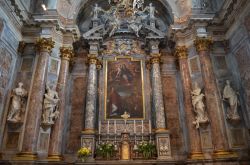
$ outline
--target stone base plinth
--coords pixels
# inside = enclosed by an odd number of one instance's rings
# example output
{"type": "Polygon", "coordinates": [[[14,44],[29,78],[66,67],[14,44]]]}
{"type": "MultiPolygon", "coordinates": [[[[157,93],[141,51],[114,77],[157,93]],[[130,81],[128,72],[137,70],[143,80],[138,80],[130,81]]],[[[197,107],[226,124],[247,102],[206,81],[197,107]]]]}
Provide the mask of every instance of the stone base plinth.
{"type": "Polygon", "coordinates": [[[49,155],[47,159],[47,161],[52,162],[58,162],[63,161],[63,156],[59,155],[49,155]]]}
{"type": "Polygon", "coordinates": [[[169,131],[165,129],[159,129],[157,130],[156,131],[156,142],[157,152],[158,158],[156,159],[161,160],[171,160],[172,158],[171,152],[170,139],[169,131]]]}
{"type": "Polygon", "coordinates": [[[91,155],[91,159],[94,159],[95,143],[95,131],[93,130],[84,130],[86,131],[82,131],[81,140],[81,147],[85,147],[90,149],[92,153],[91,155]]]}
{"type": "Polygon", "coordinates": [[[18,153],[14,159],[15,160],[32,161],[38,160],[37,159],[37,154],[33,153],[25,152],[20,152],[22,153],[18,153]]]}
{"type": "Polygon", "coordinates": [[[229,151],[219,150],[215,151],[214,150],[213,156],[215,159],[228,158],[238,158],[238,157],[237,153],[229,151]]]}
{"type": "Polygon", "coordinates": [[[205,159],[204,154],[201,152],[192,152],[194,153],[190,153],[189,158],[191,160],[201,160],[205,159]]]}

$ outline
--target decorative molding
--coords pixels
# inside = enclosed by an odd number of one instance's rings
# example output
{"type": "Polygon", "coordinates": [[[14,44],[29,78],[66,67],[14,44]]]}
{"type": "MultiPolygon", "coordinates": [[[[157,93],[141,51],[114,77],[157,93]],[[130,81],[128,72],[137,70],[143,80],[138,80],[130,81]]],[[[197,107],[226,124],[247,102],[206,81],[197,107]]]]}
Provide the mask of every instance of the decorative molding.
{"type": "Polygon", "coordinates": [[[195,42],[194,40],[194,44],[196,48],[197,52],[203,51],[207,51],[210,50],[210,46],[211,46],[213,42],[211,38],[196,37],[195,42]]]}
{"type": "Polygon", "coordinates": [[[177,46],[175,50],[175,52],[174,56],[176,56],[179,60],[183,59],[187,59],[188,57],[188,50],[186,46],[177,46]]]}
{"type": "Polygon", "coordinates": [[[59,56],[64,60],[71,61],[74,56],[73,48],[71,47],[61,47],[60,50],[61,55],[59,56]]]}
{"type": "Polygon", "coordinates": [[[51,53],[53,48],[54,48],[55,42],[51,39],[53,38],[39,38],[36,43],[36,46],[39,51],[47,51],[51,53]]]}

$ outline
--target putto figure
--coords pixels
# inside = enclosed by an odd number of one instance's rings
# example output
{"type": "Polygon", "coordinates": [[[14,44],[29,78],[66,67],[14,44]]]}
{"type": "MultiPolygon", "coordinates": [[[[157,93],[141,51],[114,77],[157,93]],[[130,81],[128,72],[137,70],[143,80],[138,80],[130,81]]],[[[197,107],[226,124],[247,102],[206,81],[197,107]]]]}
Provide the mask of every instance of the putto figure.
{"type": "Polygon", "coordinates": [[[227,118],[233,120],[240,120],[240,117],[237,110],[238,108],[238,104],[239,102],[237,94],[239,93],[235,92],[233,88],[231,87],[230,82],[229,80],[226,80],[226,84],[223,91],[223,100],[227,102],[229,105],[228,109],[227,110],[227,118]]]}
{"type": "Polygon", "coordinates": [[[11,97],[12,97],[10,108],[10,111],[8,115],[7,120],[11,122],[20,122],[21,120],[21,113],[25,111],[24,110],[26,101],[25,97],[26,98],[28,93],[23,87],[23,83],[21,82],[19,82],[17,88],[13,89],[11,97]]]}
{"type": "MultiPolygon", "coordinates": [[[[47,84],[46,86],[46,92],[44,96],[45,96],[43,104],[44,104],[42,118],[43,119],[42,122],[44,124],[54,124],[54,122],[58,117],[59,116],[58,105],[59,99],[58,94],[55,89],[51,89],[47,84]]],[[[55,88],[54,86],[53,88],[55,88]]]]}
{"type": "Polygon", "coordinates": [[[197,130],[200,126],[200,124],[203,124],[209,122],[209,120],[206,112],[205,111],[205,106],[203,102],[203,99],[205,95],[201,92],[201,88],[199,87],[197,82],[195,82],[194,86],[194,90],[191,92],[192,96],[192,102],[194,109],[194,111],[196,114],[195,120],[196,119],[193,123],[193,124],[196,125],[197,130]]]}

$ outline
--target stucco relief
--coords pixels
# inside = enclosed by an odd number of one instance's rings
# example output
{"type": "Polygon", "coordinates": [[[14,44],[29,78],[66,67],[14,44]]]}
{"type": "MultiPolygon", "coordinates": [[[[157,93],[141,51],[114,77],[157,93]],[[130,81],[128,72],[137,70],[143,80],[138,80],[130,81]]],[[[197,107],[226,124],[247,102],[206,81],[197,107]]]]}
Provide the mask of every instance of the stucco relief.
{"type": "MultiPolygon", "coordinates": [[[[244,24],[248,32],[250,32],[250,15],[246,16],[245,21],[244,19],[244,24]]],[[[1,30],[0,29],[0,31],[1,31],[1,30]]]]}
{"type": "Polygon", "coordinates": [[[6,88],[9,82],[10,75],[10,71],[12,59],[11,54],[4,48],[0,48],[0,60],[1,58],[0,63],[0,88],[6,88]]]}
{"type": "Polygon", "coordinates": [[[250,78],[250,64],[249,66],[250,56],[248,54],[247,48],[245,47],[240,47],[236,53],[235,52],[236,59],[238,63],[238,67],[240,75],[242,82],[243,87],[245,88],[246,98],[247,104],[249,108],[250,104],[250,82],[249,84],[250,78]]]}

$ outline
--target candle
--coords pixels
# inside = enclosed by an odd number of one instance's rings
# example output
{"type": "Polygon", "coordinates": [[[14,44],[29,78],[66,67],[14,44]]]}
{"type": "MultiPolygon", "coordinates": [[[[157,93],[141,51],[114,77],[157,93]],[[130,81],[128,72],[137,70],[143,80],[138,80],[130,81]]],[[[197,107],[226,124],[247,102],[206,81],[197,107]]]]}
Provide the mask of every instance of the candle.
{"type": "Polygon", "coordinates": [[[109,134],[109,119],[108,121],[108,125],[107,130],[107,134],[109,134]]]}
{"type": "Polygon", "coordinates": [[[101,121],[99,121],[99,128],[98,133],[100,136],[101,132],[101,121]]]}
{"type": "Polygon", "coordinates": [[[116,120],[114,120],[114,131],[116,135],[117,131],[116,128],[117,130],[116,125],[116,120]]]}
{"type": "Polygon", "coordinates": [[[153,133],[152,132],[151,121],[151,120],[149,120],[149,134],[153,133]]]}
{"type": "Polygon", "coordinates": [[[134,119],[134,134],[136,134],[136,121],[134,119]]]}
{"type": "Polygon", "coordinates": [[[144,132],[144,124],[142,119],[142,135],[144,132]]]}

